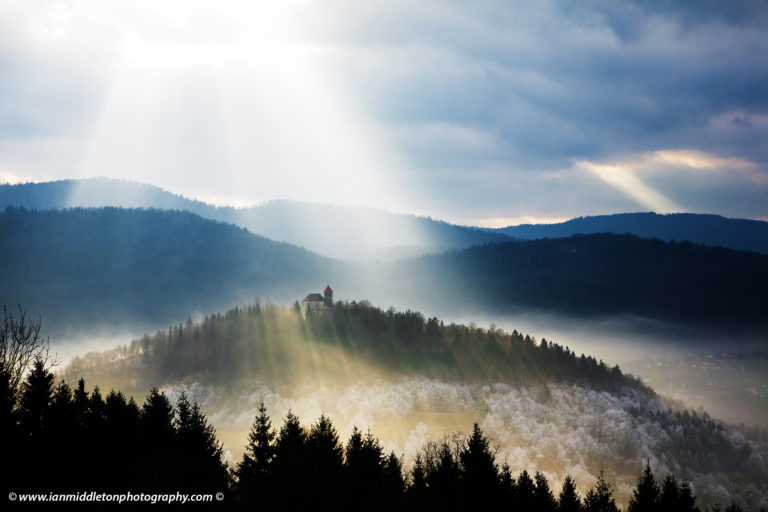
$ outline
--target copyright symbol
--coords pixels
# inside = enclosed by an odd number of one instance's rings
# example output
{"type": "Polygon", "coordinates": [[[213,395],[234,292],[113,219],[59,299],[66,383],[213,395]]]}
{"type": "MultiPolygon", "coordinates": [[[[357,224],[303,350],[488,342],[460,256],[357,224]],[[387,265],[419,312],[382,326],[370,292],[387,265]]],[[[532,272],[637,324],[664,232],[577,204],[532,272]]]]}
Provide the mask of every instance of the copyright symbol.
{"type": "Polygon", "coordinates": [[[16,501],[17,497],[17,494],[13,492],[10,492],[8,496],[9,500],[12,501],[16,501]]]}
{"type": "Polygon", "coordinates": [[[219,501],[223,501],[224,497],[224,494],[222,492],[218,492],[216,495],[216,500],[219,501]]]}

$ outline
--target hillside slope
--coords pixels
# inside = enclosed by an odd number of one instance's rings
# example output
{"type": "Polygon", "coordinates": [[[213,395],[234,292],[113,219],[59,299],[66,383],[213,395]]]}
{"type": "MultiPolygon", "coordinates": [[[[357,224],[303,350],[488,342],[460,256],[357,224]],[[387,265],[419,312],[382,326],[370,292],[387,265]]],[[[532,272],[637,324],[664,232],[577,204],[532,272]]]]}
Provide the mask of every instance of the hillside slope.
{"type": "Polygon", "coordinates": [[[588,316],[632,315],[698,324],[766,325],[768,305],[768,256],[752,252],[706,247],[686,242],[670,243],[628,235],[599,234],[488,245],[401,262],[391,266],[392,282],[405,283],[404,295],[421,298],[421,302],[458,310],[502,312],[533,307],[542,310],[588,316]]]}
{"type": "Polygon", "coordinates": [[[0,216],[0,265],[3,271],[0,281],[0,303],[14,305],[18,303],[35,315],[42,314],[48,324],[58,330],[64,327],[101,324],[113,327],[135,323],[147,326],[158,326],[265,296],[278,300],[294,300],[305,295],[309,286],[322,289],[328,279],[341,274],[342,264],[316,255],[300,248],[254,235],[238,227],[204,219],[191,213],[107,208],[35,212],[8,207],[0,216]]]}

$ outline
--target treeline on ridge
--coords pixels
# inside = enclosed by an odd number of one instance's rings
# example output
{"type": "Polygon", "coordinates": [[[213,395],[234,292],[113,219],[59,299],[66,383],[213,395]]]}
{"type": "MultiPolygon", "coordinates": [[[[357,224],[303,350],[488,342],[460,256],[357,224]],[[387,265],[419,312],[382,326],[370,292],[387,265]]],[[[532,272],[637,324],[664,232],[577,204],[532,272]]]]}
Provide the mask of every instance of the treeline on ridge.
{"type": "MultiPolygon", "coordinates": [[[[245,509],[333,506],[338,509],[407,510],[463,510],[499,506],[512,510],[546,512],[618,512],[610,483],[600,474],[594,486],[582,497],[577,491],[575,481],[567,475],[556,498],[544,473],[522,471],[515,477],[506,463],[499,467],[490,443],[476,423],[469,436],[459,436],[423,446],[410,468],[404,468],[401,456],[385,453],[378,439],[355,428],[344,445],[330,419],[323,415],[307,429],[296,415],[289,411],[278,431],[273,427],[263,403],[256,414],[243,458],[231,468],[224,460],[222,447],[202,410],[182,393],[175,407],[163,393],[154,388],[141,407],[120,392],[112,390],[104,398],[97,387],[88,393],[81,378],[74,392],[65,381],[54,386],[54,377],[38,357],[20,386],[12,388],[7,370],[0,371],[0,400],[4,438],[4,491],[20,493],[129,492],[170,493],[225,493],[224,506],[236,504],[245,509]],[[66,470],[55,470],[44,465],[51,460],[61,461],[66,470]]],[[[647,465],[630,500],[629,512],[656,511],[699,512],[690,484],[669,474],[659,486],[647,465]]],[[[740,512],[738,504],[730,503],[725,512],[740,512]]]]}
{"type": "Polygon", "coordinates": [[[634,236],[603,233],[562,238],[509,242],[474,247],[397,263],[388,270],[390,280],[404,287],[404,293],[434,307],[500,312],[531,308],[588,317],[628,314],[704,326],[765,326],[768,321],[764,311],[768,300],[768,255],[706,246],[689,242],[666,242],[634,236]]]}
{"type": "Polygon", "coordinates": [[[471,325],[445,324],[436,318],[425,319],[419,312],[383,310],[364,302],[338,303],[326,311],[303,310],[297,302],[292,308],[258,304],[205,317],[200,323],[188,322],[134,341],[129,345],[76,358],[64,372],[64,376],[94,375],[111,377],[113,382],[143,381],[146,386],[203,377],[212,381],[256,377],[285,380],[311,372],[339,371],[338,357],[346,357],[385,371],[454,380],[500,381],[516,384],[552,380],[584,384],[596,389],[617,390],[629,386],[643,393],[654,393],[636,378],[623,374],[617,366],[611,368],[590,356],[578,356],[568,348],[543,339],[539,342],[516,331],[509,333],[492,326],[486,329],[471,325]],[[331,352],[323,359],[323,349],[331,352]]]}

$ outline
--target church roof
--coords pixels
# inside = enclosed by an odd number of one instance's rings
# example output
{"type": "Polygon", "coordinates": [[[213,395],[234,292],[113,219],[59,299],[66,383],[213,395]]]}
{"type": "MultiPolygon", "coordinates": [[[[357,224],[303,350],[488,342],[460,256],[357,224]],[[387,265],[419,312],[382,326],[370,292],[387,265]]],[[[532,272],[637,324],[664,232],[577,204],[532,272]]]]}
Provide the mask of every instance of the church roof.
{"type": "Polygon", "coordinates": [[[302,301],[302,303],[311,302],[324,302],[325,300],[323,296],[321,294],[317,293],[309,293],[302,301]]]}
{"type": "Polygon", "coordinates": [[[332,293],[333,291],[329,285],[328,285],[324,291],[324,293],[330,293],[328,292],[332,293]]]}

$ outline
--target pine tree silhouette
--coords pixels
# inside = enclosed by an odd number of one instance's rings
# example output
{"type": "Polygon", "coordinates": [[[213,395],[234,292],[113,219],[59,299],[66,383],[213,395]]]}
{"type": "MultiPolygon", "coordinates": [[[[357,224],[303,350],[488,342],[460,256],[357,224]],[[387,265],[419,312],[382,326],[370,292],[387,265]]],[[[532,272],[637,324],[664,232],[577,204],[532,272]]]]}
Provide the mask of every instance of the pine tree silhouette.
{"type": "Polygon", "coordinates": [[[109,454],[109,461],[107,466],[109,475],[108,488],[118,490],[130,490],[133,483],[137,481],[142,470],[139,466],[136,454],[139,450],[140,429],[139,422],[140,411],[133,399],[127,401],[122,392],[112,390],[106,396],[104,409],[106,430],[108,438],[109,454]]]}
{"type": "Polygon", "coordinates": [[[390,496],[395,503],[399,502],[403,494],[405,488],[405,484],[403,476],[403,469],[401,459],[397,457],[394,451],[385,459],[382,478],[384,491],[386,495],[390,496]]]}
{"type": "Polygon", "coordinates": [[[584,501],[584,508],[585,512],[618,512],[619,509],[616,506],[611,485],[605,480],[603,471],[601,468],[595,487],[589,490],[584,501]]]}
{"type": "Polygon", "coordinates": [[[53,486],[54,474],[40,467],[39,464],[46,459],[55,448],[52,443],[51,430],[48,425],[49,417],[49,408],[53,393],[53,386],[54,376],[45,367],[44,361],[40,357],[36,357],[33,363],[32,368],[22,386],[19,404],[18,413],[20,428],[22,433],[19,446],[22,457],[17,461],[21,474],[27,476],[22,483],[27,491],[38,491],[45,492],[53,486]]]}
{"type": "Polygon", "coordinates": [[[265,503],[270,503],[270,480],[272,472],[272,462],[276,451],[275,443],[276,433],[273,429],[265,406],[262,401],[250,431],[247,446],[242,460],[238,465],[234,473],[237,478],[236,491],[241,502],[245,505],[254,505],[258,502],[265,503]]]}
{"type": "Polygon", "coordinates": [[[563,482],[561,491],[559,495],[558,506],[557,510],[560,512],[581,512],[583,508],[582,505],[581,500],[576,490],[576,485],[570,475],[566,475],[563,482]]]}
{"type": "MultiPolygon", "coordinates": [[[[291,506],[295,508],[312,505],[312,498],[306,491],[313,484],[307,444],[307,434],[299,422],[298,417],[289,410],[276,440],[273,467],[273,491],[275,496],[282,500],[287,496],[291,496],[291,506]],[[299,488],[303,492],[297,494],[299,488]]],[[[281,507],[285,508],[288,506],[284,502],[281,507]]]]}
{"type": "Polygon", "coordinates": [[[338,505],[342,495],[342,489],[341,485],[343,462],[343,450],[337,432],[330,419],[326,415],[321,415],[317,422],[311,426],[307,441],[311,479],[309,488],[307,490],[309,494],[324,503],[334,504],[338,505]]]}
{"type": "Polygon", "coordinates": [[[658,505],[658,510],[661,512],[670,512],[679,510],[680,494],[679,484],[676,478],[673,474],[668,474],[662,482],[658,505]]]}
{"type": "Polygon", "coordinates": [[[462,487],[468,506],[481,506],[496,501],[498,494],[498,484],[499,476],[498,467],[495,463],[495,457],[491,450],[488,442],[478,424],[474,422],[473,429],[459,455],[460,462],[462,487]]]}
{"type": "Polygon", "coordinates": [[[683,481],[680,486],[680,491],[679,495],[678,508],[679,512],[701,512],[695,502],[695,497],[689,484],[687,481],[683,481]]]}
{"type": "Polygon", "coordinates": [[[35,440],[39,440],[45,423],[47,410],[53,394],[53,386],[54,376],[45,367],[43,360],[39,357],[34,360],[32,369],[22,387],[19,413],[21,425],[25,432],[35,440]]]}
{"type": "Polygon", "coordinates": [[[499,476],[499,503],[512,503],[515,499],[516,485],[514,477],[512,476],[510,466],[505,462],[502,467],[499,476]]]}
{"type": "Polygon", "coordinates": [[[629,512],[654,512],[659,508],[660,491],[650,467],[648,460],[645,469],[638,482],[637,487],[633,492],[629,502],[629,512]]]}
{"type": "Polygon", "coordinates": [[[153,491],[162,491],[176,488],[179,484],[176,476],[174,460],[175,452],[175,431],[173,421],[174,411],[167,397],[156,388],[152,388],[141,410],[140,423],[142,435],[142,455],[141,466],[143,470],[142,480],[146,489],[153,491]]]}
{"type": "Polygon", "coordinates": [[[536,510],[543,512],[555,512],[557,509],[557,504],[544,474],[538,471],[537,471],[535,475],[534,504],[536,510]]]}
{"type": "Polygon", "coordinates": [[[223,460],[223,450],[220,442],[216,439],[214,427],[209,424],[197,403],[190,404],[186,394],[182,392],[177,403],[176,427],[177,443],[176,465],[179,469],[177,477],[180,482],[180,490],[186,490],[190,492],[203,492],[214,493],[227,491],[229,486],[229,475],[227,467],[223,460]]]}
{"type": "Polygon", "coordinates": [[[383,452],[378,440],[374,438],[369,430],[364,438],[359,429],[355,426],[345,449],[345,457],[344,468],[347,491],[347,500],[351,506],[370,508],[379,502],[381,498],[383,481],[383,452]]]}
{"type": "Polygon", "coordinates": [[[526,470],[523,470],[517,479],[515,489],[515,500],[520,510],[534,510],[535,485],[529,474],[526,470]]]}
{"type": "Polygon", "coordinates": [[[430,499],[436,503],[445,506],[448,504],[455,504],[460,491],[460,469],[447,440],[445,440],[436,447],[436,451],[434,459],[434,465],[430,467],[427,476],[427,483],[430,490],[430,499]]]}

